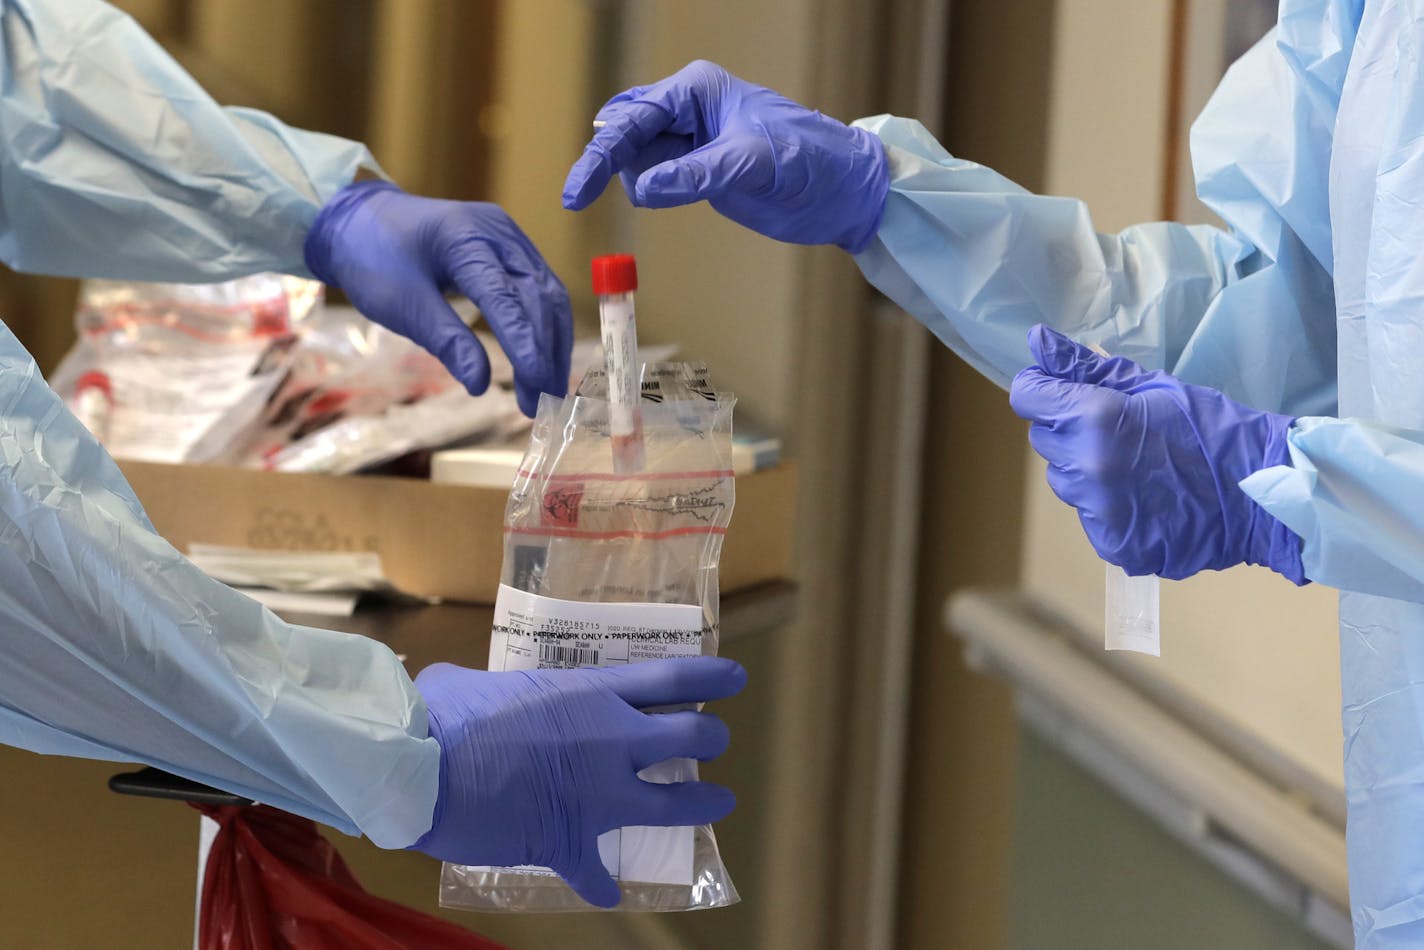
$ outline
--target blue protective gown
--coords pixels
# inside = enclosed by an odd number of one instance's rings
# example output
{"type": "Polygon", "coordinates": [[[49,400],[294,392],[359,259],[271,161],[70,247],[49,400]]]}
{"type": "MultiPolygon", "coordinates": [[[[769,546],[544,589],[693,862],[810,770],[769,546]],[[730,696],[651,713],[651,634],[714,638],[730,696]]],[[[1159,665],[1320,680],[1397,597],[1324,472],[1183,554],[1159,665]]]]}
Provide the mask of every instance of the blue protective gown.
{"type": "Polygon", "coordinates": [[[1231,230],[1158,223],[1098,235],[1079,201],[1031,195],[989,170],[949,156],[916,123],[884,116],[860,121],[885,140],[893,179],[882,231],[857,260],[866,276],[974,365],[1002,384],[1029,362],[1024,331],[1043,321],[1081,340],[1218,389],[1252,406],[1302,415],[1289,436],[1292,464],[1252,474],[1242,488],[1304,538],[1303,561],[1308,578],[1341,588],[1341,661],[1352,919],[1359,948],[1424,947],[1424,0],[1282,0],[1277,27],[1230,69],[1191,132],[1198,193],[1231,230]]]}
{"type": "MultiPolygon", "coordinates": [[[[394,654],[373,640],[286,624],[258,604],[206,576],[155,534],[117,467],[44,382],[32,360],[8,329],[0,333],[0,742],[41,752],[145,762],[368,836],[385,847],[407,846],[429,829],[437,788],[439,756],[422,700],[394,654]]],[[[261,112],[219,108],[133,21],[97,0],[0,0],[0,258],[15,268],[59,274],[173,281],[211,281],[269,269],[303,274],[302,241],[319,208],[364,167],[376,169],[364,146],[289,128],[261,112]]]]}

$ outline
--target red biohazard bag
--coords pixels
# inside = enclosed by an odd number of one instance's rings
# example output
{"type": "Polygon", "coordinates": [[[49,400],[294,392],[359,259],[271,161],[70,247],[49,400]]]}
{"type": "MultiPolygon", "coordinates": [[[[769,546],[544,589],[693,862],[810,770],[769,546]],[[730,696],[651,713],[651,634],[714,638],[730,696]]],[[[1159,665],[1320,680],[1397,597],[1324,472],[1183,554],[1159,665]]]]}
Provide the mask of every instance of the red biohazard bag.
{"type": "Polygon", "coordinates": [[[319,833],[314,822],[267,806],[214,806],[193,804],[221,826],[208,855],[201,894],[198,947],[202,950],[395,950],[438,947],[459,950],[504,950],[502,946],[453,924],[370,894],[361,887],[333,845],[319,833]]]}

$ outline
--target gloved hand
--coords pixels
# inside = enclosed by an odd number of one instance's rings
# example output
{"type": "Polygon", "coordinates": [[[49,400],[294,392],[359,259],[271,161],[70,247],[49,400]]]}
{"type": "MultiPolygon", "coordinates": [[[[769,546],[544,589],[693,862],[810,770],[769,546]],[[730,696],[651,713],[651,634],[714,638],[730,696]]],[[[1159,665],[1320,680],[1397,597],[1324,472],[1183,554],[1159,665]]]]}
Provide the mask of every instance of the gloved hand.
{"type": "Polygon", "coordinates": [[[1037,365],[1021,371],[1011,383],[1010,402],[1017,415],[1032,421],[1030,443],[1048,462],[1047,479],[1056,496],[1078,509],[1081,524],[1099,556],[1135,575],[1156,574],[1173,580],[1242,563],[1264,565],[1303,585],[1300,538],[1256,504],[1239,487],[1239,482],[1257,470],[1290,462],[1286,439],[1293,417],[1250,409],[1211,389],[1187,384],[1162,371],[1148,372],[1126,358],[1104,358],[1041,325],[1030,330],[1029,346],[1037,365]]]}
{"type": "Polygon", "coordinates": [[[863,250],[878,230],[890,184],[884,148],[878,137],[806,108],[770,90],[739,79],[713,63],[697,61],[652,86],[632,88],[612,98],[597,114],[604,123],[568,175],[563,194],[564,208],[579,211],[594,201],[617,172],[632,203],[645,208],[668,208],[706,199],[722,215],[768,237],[799,244],[835,244],[853,253],[863,250]]]}
{"type": "Polygon", "coordinates": [[[432,829],[411,847],[452,863],[503,866],[527,864],[548,867],[559,873],[584,900],[601,907],[615,906],[621,894],[601,861],[596,841],[600,833],[626,826],[690,826],[715,822],[733,810],[734,796],[727,788],[704,782],[659,784],[642,781],[636,772],[668,758],[714,759],[730,741],[725,725],[713,715],[691,711],[646,714],[641,708],[702,702],[734,695],[745,684],[745,671],[733,661],[711,657],[649,661],[613,668],[490,673],[439,663],[424,670],[415,681],[428,707],[431,735],[441,744],[440,787],[432,829]]]}
{"type": "Polygon", "coordinates": [[[568,293],[527,237],[503,210],[494,205],[413,197],[386,181],[362,181],[345,187],[320,211],[305,240],[304,251],[307,268],[321,281],[341,287],[364,316],[416,342],[438,358],[473,395],[483,393],[490,382],[490,363],[482,346],[444,298],[445,291],[457,290],[475,301],[514,366],[516,394],[522,411],[533,417],[541,390],[562,397],[567,389],[572,347],[572,318],[568,293]]]}

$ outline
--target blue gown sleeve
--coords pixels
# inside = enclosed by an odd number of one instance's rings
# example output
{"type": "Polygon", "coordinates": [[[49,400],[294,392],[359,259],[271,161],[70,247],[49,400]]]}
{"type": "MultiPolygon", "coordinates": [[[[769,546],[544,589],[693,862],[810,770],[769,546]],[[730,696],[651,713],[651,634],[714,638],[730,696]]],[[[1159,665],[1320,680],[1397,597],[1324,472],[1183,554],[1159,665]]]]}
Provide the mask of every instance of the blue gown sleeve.
{"type": "Polygon", "coordinates": [[[286,624],[255,602],[207,576],[155,534],[114,462],[50,389],[14,336],[0,327],[0,615],[5,631],[0,669],[0,739],[35,751],[144,762],[352,831],[361,831],[386,848],[409,845],[429,828],[438,781],[439,746],[429,737],[425,706],[397,659],[385,646],[366,638],[286,624]]]}
{"type": "MultiPolygon", "coordinates": [[[[251,600],[206,576],[156,534],[113,461],[46,385],[33,361],[8,329],[0,332],[0,742],[41,752],[147,763],[367,836],[386,848],[408,846],[431,827],[441,752],[429,733],[424,703],[396,656],[374,640],[287,624],[251,600]]],[[[268,269],[303,273],[301,241],[322,203],[373,161],[361,145],[286,127],[262,113],[219,107],[127,17],[97,0],[0,0],[0,257],[14,267],[56,274],[173,281],[217,280],[268,269]]]]}
{"type": "Polygon", "coordinates": [[[1297,420],[1287,436],[1292,464],[1272,467],[1251,475],[1240,484],[1249,496],[1303,539],[1302,563],[1308,578],[1340,589],[1424,603],[1424,509],[1418,504],[1420,484],[1424,484],[1424,432],[1350,420],[1305,417],[1297,420]]]}
{"type": "Polygon", "coordinates": [[[1253,407],[1297,414],[1335,412],[1336,351],[1327,199],[1329,139],[1338,92],[1320,87],[1317,75],[1293,61],[1274,30],[1230,70],[1193,129],[1192,142],[1199,194],[1232,228],[1150,222],[1113,234],[1098,234],[1082,201],[1033,194],[987,168],[952,156],[915,121],[879,115],[855,123],[880,135],[890,161],[891,185],[881,228],[871,245],[855,257],[865,276],[983,374],[1003,385],[1030,361],[1025,337],[1032,324],[1045,323],[1080,341],[1219,390],[1253,407]]]}
{"type": "Polygon", "coordinates": [[[56,275],[183,282],[221,280],[266,270],[309,276],[302,258],[302,240],[321,207],[363,168],[380,173],[365,146],[333,136],[294,129],[257,110],[219,107],[167,53],[128,16],[98,0],[0,0],[0,258],[15,269],[56,275]]]}

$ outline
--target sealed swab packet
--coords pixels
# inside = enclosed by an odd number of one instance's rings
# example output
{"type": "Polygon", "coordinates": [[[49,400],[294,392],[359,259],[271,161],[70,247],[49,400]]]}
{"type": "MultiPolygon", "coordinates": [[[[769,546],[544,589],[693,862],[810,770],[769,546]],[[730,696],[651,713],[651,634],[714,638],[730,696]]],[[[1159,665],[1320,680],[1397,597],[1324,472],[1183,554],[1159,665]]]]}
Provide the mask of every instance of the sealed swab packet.
{"type": "MultiPolygon", "coordinates": [[[[1105,610],[1104,649],[1109,650],[1126,650],[1160,657],[1160,579],[1154,575],[1131,577],[1121,568],[1110,563],[1105,565],[1105,610]]],[[[1110,358],[1110,354],[1099,345],[1093,344],[1089,348],[1104,358],[1110,358]]]]}
{"type": "Polygon", "coordinates": [[[1126,650],[1160,657],[1159,597],[1160,593],[1160,579],[1155,575],[1137,577],[1128,575],[1117,565],[1106,564],[1104,648],[1108,650],[1126,650]]]}
{"type": "MultiPolygon", "coordinates": [[[[718,561],[734,501],[731,439],[734,396],[712,389],[705,365],[648,363],[641,375],[642,467],[634,473],[615,472],[607,375],[601,368],[588,372],[575,395],[560,400],[544,395],[506,510],[504,559],[488,668],[500,670],[616,665],[660,658],[715,654],[718,647],[718,561]]],[[[623,893],[619,911],[673,911],[725,906],[739,900],[709,826],[690,828],[625,827],[599,837],[600,854],[623,893]]],[[[442,871],[441,905],[486,911],[555,912],[593,910],[548,869],[447,866],[442,871]]],[[[696,762],[672,759],[639,773],[650,782],[696,780],[696,762]]]]}

